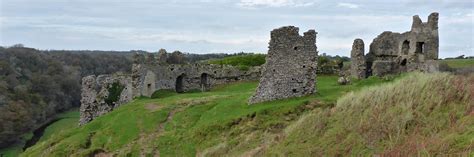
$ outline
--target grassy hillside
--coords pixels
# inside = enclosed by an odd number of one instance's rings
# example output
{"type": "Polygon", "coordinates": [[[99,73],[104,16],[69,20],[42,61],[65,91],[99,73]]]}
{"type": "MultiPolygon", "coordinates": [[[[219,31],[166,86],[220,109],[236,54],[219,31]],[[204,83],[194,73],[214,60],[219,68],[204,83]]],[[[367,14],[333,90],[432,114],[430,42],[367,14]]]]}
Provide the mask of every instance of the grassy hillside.
{"type": "Polygon", "coordinates": [[[474,155],[474,117],[474,76],[467,77],[444,74],[422,74],[416,73],[390,84],[370,88],[357,92],[350,93],[339,99],[336,106],[330,109],[316,109],[305,115],[295,123],[285,129],[285,138],[269,148],[266,153],[273,155],[305,156],[319,156],[323,155],[336,156],[358,155],[367,156],[374,154],[385,156],[436,156],[450,154],[456,156],[464,155],[465,156],[474,155]]]}
{"type": "Polygon", "coordinates": [[[158,154],[168,156],[192,156],[198,154],[217,153],[212,151],[216,145],[225,148],[236,148],[225,152],[237,154],[247,151],[249,147],[260,144],[264,138],[251,138],[251,144],[245,146],[240,144],[247,133],[258,137],[267,133],[280,132],[287,126],[306,111],[316,107],[328,107],[333,105],[339,96],[351,90],[355,90],[368,85],[379,84],[386,81],[375,78],[359,81],[349,86],[340,86],[336,85],[337,76],[318,76],[319,85],[319,94],[311,96],[290,99],[249,106],[246,102],[257,86],[257,82],[242,82],[218,87],[209,92],[179,94],[157,99],[139,99],[121,107],[113,112],[99,118],[84,126],[59,133],[29,149],[22,155],[27,156],[36,156],[40,155],[53,156],[76,155],[80,156],[105,152],[110,153],[138,155],[142,153],[147,154],[158,154]],[[316,100],[321,100],[320,104],[308,103],[316,100]],[[223,146],[222,141],[227,141],[223,146]]]}
{"type": "MultiPolygon", "coordinates": [[[[447,153],[466,153],[473,150],[474,128],[473,105],[474,77],[466,78],[444,74],[420,74],[416,73],[394,79],[381,79],[373,77],[363,80],[354,81],[352,85],[344,86],[337,85],[336,76],[318,76],[318,94],[302,97],[264,103],[248,106],[246,102],[257,86],[257,82],[240,82],[218,87],[209,92],[199,93],[172,94],[155,99],[144,98],[135,100],[106,115],[101,117],[82,127],[71,128],[55,134],[24,152],[21,156],[79,156],[116,154],[136,156],[145,155],[178,156],[238,156],[242,155],[255,156],[304,156],[366,154],[383,154],[387,155],[399,153],[431,155],[447,153]]],[[[159,91],[165,95],[168,91],[159,91]]]]}
{"type": "Polygon", "coordinates": [[[444,60],[440,61],[443,63],[447,63],[449,67],[454,68],[459,68],[470,67],[474,67],[474,59],[449,59],[448,60],[444,60]]]}

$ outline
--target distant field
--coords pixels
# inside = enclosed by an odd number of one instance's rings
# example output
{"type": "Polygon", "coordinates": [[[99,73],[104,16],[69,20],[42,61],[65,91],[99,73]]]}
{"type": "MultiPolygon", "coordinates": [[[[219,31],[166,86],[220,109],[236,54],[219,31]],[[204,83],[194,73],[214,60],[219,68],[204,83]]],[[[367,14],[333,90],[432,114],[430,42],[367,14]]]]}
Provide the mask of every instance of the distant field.
{"type": "Polygon", "coordinates": [[[459,68],[470,67],[474,67],[474,59],[451,59],[447,60],[441,60],[442,63],[447,63],[449,67],[454,68],[459,68]]]}

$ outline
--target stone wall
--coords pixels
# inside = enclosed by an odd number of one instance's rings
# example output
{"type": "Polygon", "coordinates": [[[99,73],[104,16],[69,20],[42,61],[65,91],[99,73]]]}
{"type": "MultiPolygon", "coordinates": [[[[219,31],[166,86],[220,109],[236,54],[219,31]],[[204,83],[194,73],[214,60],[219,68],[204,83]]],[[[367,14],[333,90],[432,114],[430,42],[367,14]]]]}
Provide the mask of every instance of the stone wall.
{"type": "Polygon", "coordinates": [[[97,76],[88,76],[83,78],[82,83],[82,95],[80,113],[80,125],[90,122],[97,117],[107,113],[119,106],[130,101],[136,97],[145,96],[150,97],[155,91],[163,89],[169,89],[174,90],[179,93],[194,90],[206,91],[216,85],[238,81],[257,80],[260,78],[260,67],[252,67],[248,70],[242,70],[237,67],[220,65],[198,64],[166,64],[160,61],[160,57],[155,57],[151,54],[136,54],[134,63],[132,66],[132,74],[101,75],[97,76]],[[110,102],[109,96],[113,89],[114,83],[123,87],[118,100],[110,102]]]}
{"type": "MultiPolygon", "coordinates": [[[[386,31],[377,36],[370,45],[369,53],[364,57],[366,66],[365,73],[366,71],[365,78],[371,75],[382,76],[389,74],[394,74],[402,72],[417,71],[437,71],[436,67],[438,67],[437,62],[439,50],[438,19],[439,14],[435,12],[429,15],[427,22],[422,22],[418,15],[413,16],[413,23],[410,31],[401,33],[386,31]]],[[[352,60],[353,61],[351,69],[352,75],[361,78],[362,73],[361,71],[362,65],[360,64],[363,59],[358,55],[352,56],[352,53],[360,51],[357,47],[353,47],[351,54],[352,60]]]]}
{"type": "Polygon", "coordinates": [[[366,63],[364,53],[364,43],[362,39],[355,39],[353,45],[352,44],[351,59],[351,67],[350,72],[351,76],[352,76],[358,79],[366,78],[366,63]]]}
{"type": "Polygon", "coordinates": [[[266,58],[266,62],[263,66],[262,76],[258,87],[255,94],[250,98],[249,103],[250,104],[274,100],[307,95],[316,92],[315,86],[316,76],[317,61],[316,32],[313,30],[306,31],[303,36],[299,36],[299,28],[292,26],[288,26],[272,30],[271,33],[271,39],[269,43],[269,50],[266,58]]]}
{"type": "Polygon", "coordinates": [[[185,64],[153,65],[144,63],[139,65],[134,65],[132,76],[134,76],[132,82],[136,82],[135,86],[138,92],[134,92],[134,96],[151,96],[154,91],[161,89],[169,89],[174,90],[179,93],[196,89],[199,90],[206,91],[216,85],[228,83],[243,80],[258,80],[260,77],[260,67],[252,67],[247,70],[242,70],[237,67],[225,65],[197,64],[185,64]]]}
{"type": "Polygon", "coordinates": [[[132,89],[131,78],[127,75],[118,74],[116,75],[111,75],[87,76],[82,79],[81,99],[80,114],[80,119],[79,124],[81,125],[85,124],[102,115],[109,112],[123,104],[128,102],[132,100],[132,89]],[[111,96],[115,96],[115,98],[109,97],[111,96]]]}

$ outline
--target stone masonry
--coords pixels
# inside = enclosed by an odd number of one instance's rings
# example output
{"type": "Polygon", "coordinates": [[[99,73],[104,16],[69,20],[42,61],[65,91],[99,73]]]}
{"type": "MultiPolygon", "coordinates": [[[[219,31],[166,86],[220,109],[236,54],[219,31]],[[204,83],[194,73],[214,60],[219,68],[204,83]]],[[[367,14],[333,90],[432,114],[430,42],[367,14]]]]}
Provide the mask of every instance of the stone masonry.
{"type": "Polygon", "coordinates": [[[355,39],[353,45],[352,44],[351,59],[352,57],[350,73],[354,78],[361,79],[366,77],[366,63],[364,53],[364,43],[362,39],[355,39]]]}
{"type": "Polygon", "coordinates": [[[249,104],[253,104],[261,102],[300,96],[311,94],[316,92],[315,86],[316,76],[317,61],[316,32],[313,30],[306,31],[303,36],[299,36],[299,28],[292,26],[287,26],[272,30],[271,33],[271,39],[269,43],[269,50],[266,58],[266,62],[263,66],[262,76],[258,87],[255,94],[249,99],[249,104]]]}
{"type": "Polygon", "coordinates": [[[86,124],[94,119],[111,111],[117,107],[132,100],[133,98],[143,96],[150,97],[157,90],[169,89],[180,93],[192,90],[197,90],[206,91],[216,85],[228,83],[243,80],[243,81],[250,80],[254,81],[260,79],[260,67],[252,67],[247,70],[242,70],[237,67],[230,66],[203,64],[167,64],[162,57],[168,55],[163,48],[157,55],[149,53],[145,54],[135,54],[131,74],[100,75],[96,77],[92,75],[83,78],[82,83],[80,117],[80,125],[86,124]],[[110,97],[114,91],[120,93],[117,98],[111,99],[110,97]],[[121,87],[121,92],[114,88],[114,84],[121,87]]]}
{"type": "Polygon", "coordinates": [[[116,74],[118,75],[105,75],[93,76],[93,75],[85,77],[82,80],[81,98],[80,115],[80,120],[79,124],[82,125],[87,123],[100,116],[109,112],[123,104],[128,102],[132,100],[132,91],[131,78],[126,75],[116,74]],[[117,92],[116,98],[109,98],[111,90],[114,85],[119,88],[117,92]]]}
{"type": "Polygon", "coordinates": [[[418,71],[430,72],[437,71],[439,66],[437,61],[439,48],[438,23],[438,18],[439,14],[435,12],[430,14],[427,22],[422,22],[418,15],[413,16],[413,21],[410,32],[399,33],[387,31],[379,35],[372,41],[368,54],[361,58],[359,53],[354,55],[354,52],[360,51],[355,42],[351,53],[352,63],[351,72],[352,75],[358,78],[365,72],[365,78],[372,75],[379,76],[383,76],[389,74],[396,74],[401,72],[418,71]],[[362,69],[362,62],[365,62],[366,68],[362,69]]]}

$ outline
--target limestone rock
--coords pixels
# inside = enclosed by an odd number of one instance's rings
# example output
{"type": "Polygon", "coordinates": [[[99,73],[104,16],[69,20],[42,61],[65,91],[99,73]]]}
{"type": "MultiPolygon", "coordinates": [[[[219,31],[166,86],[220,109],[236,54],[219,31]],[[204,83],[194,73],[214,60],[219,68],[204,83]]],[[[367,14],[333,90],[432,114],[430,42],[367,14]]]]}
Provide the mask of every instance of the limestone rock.
{"type": "Polygon", "coordinates": [[[341,85],[345,85],[350,84],[350,79],[346,77],[342,76],[338,78],[338,84],[341,85]]]}

